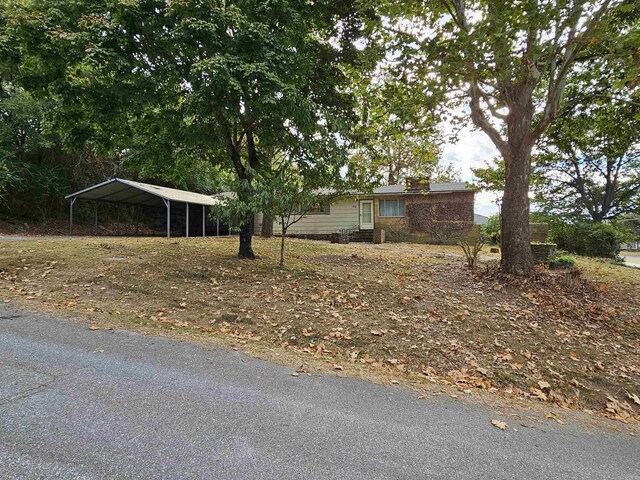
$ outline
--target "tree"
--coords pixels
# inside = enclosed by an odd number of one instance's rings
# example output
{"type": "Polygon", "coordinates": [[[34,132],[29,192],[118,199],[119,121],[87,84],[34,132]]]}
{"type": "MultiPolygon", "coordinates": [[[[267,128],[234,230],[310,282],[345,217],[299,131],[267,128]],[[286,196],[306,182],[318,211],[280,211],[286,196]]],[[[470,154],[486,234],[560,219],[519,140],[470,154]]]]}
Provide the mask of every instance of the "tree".
{"type": "Polygon", "coordinates": [[[409,177],[428,177],[437,163],[440,151],[441,137],[437,127],[437,119],[433,108],[412,97],[402,70],[383,70],[373,79],[353,79],[354,87],[358,101],[361,120],[357,132],[360,147],[356,154],[356,160],[369,177],[375,182],[390,185],[401,183],[409,177]]]}
{"type": "Polygon", "coordinates": [[[438,163],[432,168],[428,174],[427,178],[433,183],[451,183],[462,182],[462,175],[461,171],[452,164],[444,164],[438,163]]]}
{"type": "Polygon", "coordinates": [[[434,83],[445,84],[449,99],[468,101],[470,120],[492,140],[505,164],[505,184],[502,213],[502,266],[506,272],[514,274],[527,273],[533,268],[533,261],[530,248],[529,217],[529,193],[532,148],[544,132],[557,119],[568,75],[576,68],[576,62],[589,44],[615,39],[619,45],[607,54],[634,56],[638,33],[615,27],[612,23],[616,9],[633,8],[612,0],[585,0],[505,2],[501,0],[444,0],[436,5],[413,2],[393,3],[389,15],[396,15],[397,21],[385,26],[385,30],[404,44],[404,60],[413,62],[417,76],[433,79],[434,83]],[[618,49],[622,46],[628,47],[622,54],[618,49]]]}
{"type": "Polygon", "coordinates": [[[262,221],[275,218],[281,229],[281,240],[279,266],[283,267],[285,263],[285,242],[289,228],[298,222],[312,210],[314,206],[329,203],[337,194],[337,190],[322,187],[323,182],[332,187],[337,183],[333,181],[321,182],[319,177],[310,172],[303,174],[295,165],[286,160],[264,180],[263,187],[269,194],[263,210],[267,214],[262,221]]]}
{"type": "Polygon", "coordinates": [[[490,161],[486,161],[484,167],[472,168],[472,172],[474,176],[474,183],[479,189],[494,192],[504,192],[504,187],[506,174],[504,161],[498,158],[495,158],[490,161]]]}
{"type": "MultiPolygon", "coordinates": [[[[351,169],[344,171],[346,152],[335,144],[317,138],[310,141],[301,142],[286,150],[282,150],[271,155],[270,168],[255,173],[254,182],[251,187],[252,195],[241,194],[221,197],[223,202],[214,209],[214,214],[219,217],[228,219],[241,218],[249,212],[261,212],[263,216],[263,223],[276,221],[281,226],[281,244],[279,265],[284,267],[285,257],[285,242],[289,228],[298,222],[317,205],[325,205],[335,198],[350,191],[363,191],[367,189],[366,180],[351,169]]],[[[247,186],[245,182],[238,185],[228,185],[232,191],[237,193],[247,186]]]]}
{"type": "MultiPolygon", "coordinates": [[[[205,160],[235,174],[238,197],[245,197],[245,205],[252,205],[254,178],[265,166],[265,153],[317,136],[345,146],[354,102],[344,87],[347,80],[339,65],[358,61],[359,53],[353,42],[360,36],[358,13],[349,2],[279,0],[267,3],[255,0],[195,2],[167,2],[156,0],[141,0],[137,2],[77,2],[36,0],[21,3],[12,11],[15,36],[20,39],[25,86],[64,98],[65,110],[58,115],[68,134],[82,140],[90,140],[107,151],[144,150],[153,142],[168,147],[164,156],[173,160],[177,154],[205,160]]],[[[239,257],[252,258],[253,211],[245,211],[241,219],[239,257]]]]}
{"type": "Polygon", "coordinates": [[[571,219],[580,219],[586,217],[595,222],[613,219],[627,213],[640,213],[638,209],[640,196],[640,108],[636,103],[613,103],[594,105],[586,111],[578,111],[561,119],[549,132],[536,159],[537,174],[544,180],[539,184],[534,201],[540,205],[543,211],[571,219]]]}
{"type": "MultiPolygon", "coordinates": [[[[597,54],[598,63],[594,65],[589,61],[590,75],[586,77],[582,70],[567,79],[567,92],[561,106],[561,115],[543,136],[533,156],[532,189],[535,195],[533,199],[539,213],[572,221],[582,221],[586,219],[596,222],[613,219],[626,213],[638,212],[640,200],[640,87],[628,86],[623,89],[615,88],[614,83],[609,77],[609,72],[618,65],[603,65],[597,54]]],[[[505,174],[504,162],[497,159],[483,167],[473,170],[479,188],[491,191],[500,191],[504,190],[505,174]]]]}

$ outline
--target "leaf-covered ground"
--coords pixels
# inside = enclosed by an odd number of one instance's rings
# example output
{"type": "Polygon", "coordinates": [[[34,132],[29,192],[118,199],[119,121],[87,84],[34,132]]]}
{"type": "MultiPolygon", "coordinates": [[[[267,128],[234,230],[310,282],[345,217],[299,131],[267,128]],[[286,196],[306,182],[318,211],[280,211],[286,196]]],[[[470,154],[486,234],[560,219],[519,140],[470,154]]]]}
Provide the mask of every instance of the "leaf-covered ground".
{"type": "Polygon", "coordinates": [[[276,267],[279,240],[255,239],[256,262],[236,259],[237,239],[73,239],[0,241],[0,296],[8,303],[92,319],[136,327],[166,329],[222,338],[243,349],[259,345],[272,351],[294,353],[306,371],[305,358],[322,359],[338,371],[353,366],[380,371],[397,379],[457,386],[461,392],[485,390],[512,397],[555,403],[559,407],[588,410],[626,421],[640,419],[640,270],[617,266],[603,261],[581,260],[582,274],[539,271],[530,279],[517,280],[500,277],[491,266],[496,257],[486,256],[477,274],[466,269],[459,248],[402,244],[370,245],[332,245],[320,242],[290,240],[287,268],[276,267]]]}

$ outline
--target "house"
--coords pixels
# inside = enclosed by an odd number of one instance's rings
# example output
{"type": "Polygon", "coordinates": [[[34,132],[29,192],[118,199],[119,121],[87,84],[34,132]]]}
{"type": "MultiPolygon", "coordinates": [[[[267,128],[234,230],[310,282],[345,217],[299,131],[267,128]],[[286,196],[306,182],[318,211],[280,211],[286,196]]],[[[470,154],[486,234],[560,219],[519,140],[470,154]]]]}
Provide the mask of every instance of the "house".
{"type": "MultiPolygon", "coordinates": [[[[391,185],[378,188],[370,194],[355,193],[314,205],[310,212],[289,228],[288,235],[319,239],[329,239],[333,233],[348,232],[353,240],[372,241],[375,228],[384,230],[387,241],[453,243],[463,237],[479,234],[479,228],[474,223],[474,190],[464,183],[431,183],[409,179],[406,185],[391,185]]],[[[139,207],[152,224],[157,223],[160,230],[168,236],[211,236],[230,235],[234,227],[217,218],[211,218],[211,209],[219,204],[230,193],[212,196],[117,178],[113,178],[71,194],[66,197],[69,202],[70,233],[73,233],[73,209],[77,200],[87,201],[94,204],[94,234],[98,233],[98,204],[105,202],[139,207]]],[[[255,231],[260,232],[263,214],[257,214],[254,220],[255,231]]],[[[274,221],[274,234],[281,233],[280,225],[274,221]]]]}
{"type": "MultiPolygon", "coordinates": [[[[408,178],[407,184],[382,186],[374,190],[372,194],[357,194],[318,204],[298,222],[289,228],[288,234],[292,236],[319,239],[328,239],[333,233],[347,231],[356,239],[370,240],[374,229],[380,228],[385,231],[386,240],[393,241],[453,243],[463,237],[478,232],[478,227],[474,225],[474,199],[475,191],[465,183],[430,183],[408,178]]],[[[255,221],[256,231],[260,231],[262,223],[262,214],[257,214],[255,221]]],[[[281,231],[279,223],[274,222],[274,233],[278,235],[281,231]]]]}
{"type": "Polygon", "coordinates": [[[487,224],[489,219],[487,216],[475,213],[474,216],[474,223],[477,225],[483,225],[487,224]]]}

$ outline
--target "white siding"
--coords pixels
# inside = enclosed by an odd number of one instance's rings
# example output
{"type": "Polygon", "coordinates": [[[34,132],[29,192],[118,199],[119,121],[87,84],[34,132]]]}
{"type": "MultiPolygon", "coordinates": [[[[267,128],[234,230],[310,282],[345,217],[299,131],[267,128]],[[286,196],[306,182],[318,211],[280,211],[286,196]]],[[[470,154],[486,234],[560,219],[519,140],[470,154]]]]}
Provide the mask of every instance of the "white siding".
{"type": "MultiPolygon", "coordinates": [[[[337,232],[344,229],[355,230],[359,230],[359,205],[357,200],[350,199],[336,201],[330,205],[329,214],[321,214],[307,215],[289,228],[287,233],[295,235],[318,234],[329,234],[337,232]]],[[[281,227],[279,223],[274,222],[274,234],[281,234],[281,227]]],[[[260,224],[262,220],[260,217],[260,224]]]]}
{"type": "Polygon", "coordinates": [[[258,235],[260,235],[263,219],[263,213],[258,213],[254,215],[254,233],[258,235]]]}

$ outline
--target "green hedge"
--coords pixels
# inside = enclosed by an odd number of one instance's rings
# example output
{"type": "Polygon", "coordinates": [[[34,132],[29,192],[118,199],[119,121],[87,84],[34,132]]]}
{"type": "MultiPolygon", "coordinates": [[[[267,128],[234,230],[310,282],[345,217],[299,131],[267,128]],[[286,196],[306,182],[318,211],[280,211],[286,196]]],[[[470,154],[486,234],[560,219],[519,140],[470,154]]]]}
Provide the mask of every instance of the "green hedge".
{"type": "Polygon", "coordinates": [[[551,226],[551,238],[557,245],[559,249],[585,256],[596,257],[616,258],[620,251],[622,242],[626,239],[626,232],[616,229],[612,224],[598,223],[577,223],[573,224],[556,224],[551,226]]]}

